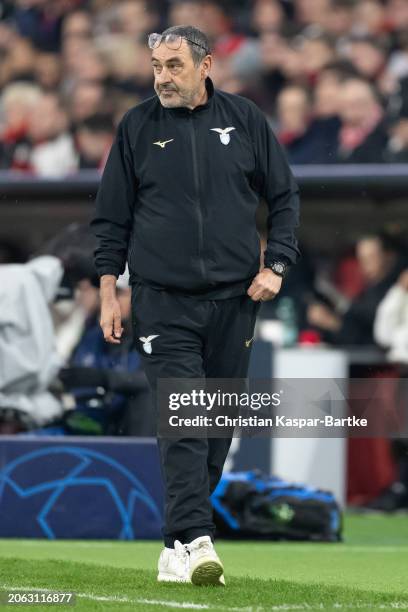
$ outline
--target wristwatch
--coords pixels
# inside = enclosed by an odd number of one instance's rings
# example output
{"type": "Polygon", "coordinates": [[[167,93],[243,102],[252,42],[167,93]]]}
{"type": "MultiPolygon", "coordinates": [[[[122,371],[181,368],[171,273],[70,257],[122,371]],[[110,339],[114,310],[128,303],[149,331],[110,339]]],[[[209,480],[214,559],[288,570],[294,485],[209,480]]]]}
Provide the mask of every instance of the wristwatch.
{"type": "Polygon", "coordinates": [[[265,267],[267,267],[271,269],[275,274],[283,278],[284,278],[288,270],[289,266],[284,262],[280,260],[274,260],[265,267]]]}

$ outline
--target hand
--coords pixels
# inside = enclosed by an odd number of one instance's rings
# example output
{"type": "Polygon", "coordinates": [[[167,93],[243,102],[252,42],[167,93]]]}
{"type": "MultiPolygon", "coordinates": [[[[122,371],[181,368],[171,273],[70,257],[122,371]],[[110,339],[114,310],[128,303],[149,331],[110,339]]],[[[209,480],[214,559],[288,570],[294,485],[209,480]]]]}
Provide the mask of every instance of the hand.
{"type": "Polygon", "coordinates": [[[282,283],[282,277],[275,274],[270,268],[265,268],[259,272],[253,280],[247,292],[253,301],[265,301],[272,300],[280,291],[282,283]]]}
{"type": "Polygon", "coordinates": [[[120,344],[120,340],[123,330],[121,323],[121,314],[119,302],[115,296],[101,298],[101,310],[100,325],[102,329],[105,341],[114,344],[120,344]]]}
{"type": "Polygon", "coordinates": [[[334,313],[325,305],[318,303],[314,303],[309,305],[307,312],[307,319],[310,324],[320,328],[324,330],[331,331],[338,331],[341,325],[341,321],[339,317],[334,313]]]}
{"type": "Polygon", "coordinates": [[[406,291],[408,291],[408,270],[404,270],[400,275],[398,279],[398,285],[404,289],[406,291]]]}

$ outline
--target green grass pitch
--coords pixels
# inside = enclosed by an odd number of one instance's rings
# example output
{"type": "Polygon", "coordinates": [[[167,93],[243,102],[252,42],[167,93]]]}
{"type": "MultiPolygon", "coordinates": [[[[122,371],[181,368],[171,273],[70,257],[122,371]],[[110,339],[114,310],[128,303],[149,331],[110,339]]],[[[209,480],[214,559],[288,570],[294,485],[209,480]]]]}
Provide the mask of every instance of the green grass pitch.
{"type": "MultiPolygon", "coordinates": [[[[345,516],[345,542],[337,544],[327,544],[218,541],[217,548],[225,567],[227,588],[207,587],[198,588],[191,585],[165,585],[156,583],[156,565],[161,546],[160,542],[75,541],[63,540],[58,541],[5,539],[0,541],[0,589],[47,589],[53,591],[74,591],[77,595],[75,607],[35,605],[29,609],[106,610],[153,611],[170,610],[202,610],[232,612],[248,612],[304,610],[379,610],[408,609],[408,514],[391,517],[350,515],[345,516]]],[[[0,610],[21,609],[21,605],[1,605],[0,610]]]]}

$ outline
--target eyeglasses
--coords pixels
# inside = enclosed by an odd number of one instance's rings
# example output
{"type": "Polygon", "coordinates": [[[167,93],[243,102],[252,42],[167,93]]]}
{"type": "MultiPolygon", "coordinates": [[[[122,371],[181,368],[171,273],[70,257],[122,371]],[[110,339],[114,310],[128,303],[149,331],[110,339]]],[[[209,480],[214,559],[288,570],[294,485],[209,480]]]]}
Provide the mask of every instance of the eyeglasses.
{"type": "Polygon", "coordinates": [[[167,47],[172,50],[179,50],[181,46],[183,39],[199,47],[209,54],[209,50],[202,45],[183,36],[176,34],[169,33],[164,36],[159,33],[153,33],[148,36],[148,45],[150,49],[157,49],[163,41],[167,47]]]}

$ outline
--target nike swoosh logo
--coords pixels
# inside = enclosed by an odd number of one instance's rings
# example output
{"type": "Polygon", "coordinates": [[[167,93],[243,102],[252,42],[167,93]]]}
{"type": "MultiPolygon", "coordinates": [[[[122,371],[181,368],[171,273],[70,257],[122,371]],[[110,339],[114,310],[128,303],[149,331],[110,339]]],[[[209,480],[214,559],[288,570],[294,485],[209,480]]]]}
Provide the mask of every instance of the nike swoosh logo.
{"type": "Polygon", "coordinates": [[[251,339],[247,340],[245,340],[245,346],[248,348],[251,344],[254,338],[253,336],[251,339]]]}

